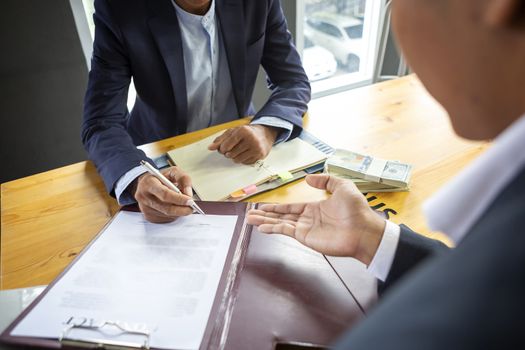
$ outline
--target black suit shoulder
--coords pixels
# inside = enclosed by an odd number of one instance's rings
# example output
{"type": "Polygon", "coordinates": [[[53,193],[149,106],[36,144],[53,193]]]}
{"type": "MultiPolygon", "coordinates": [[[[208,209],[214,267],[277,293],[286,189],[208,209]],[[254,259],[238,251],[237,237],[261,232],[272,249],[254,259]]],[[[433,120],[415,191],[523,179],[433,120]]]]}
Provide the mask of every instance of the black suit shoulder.
{"type": "Polygon", "coordinates": [[[364,322],[354,329],[339,344],[339,348],[358,349],[501,349],[514,348],[512,344],[522,344],[522,334],[525,329],[525,234],[525,171],[522,171],[510,185],[503,191],[469,232],[467,237],[454,249],[423,262],[400,283],[390,289],[381,302],[367,317],[364,322]]]}

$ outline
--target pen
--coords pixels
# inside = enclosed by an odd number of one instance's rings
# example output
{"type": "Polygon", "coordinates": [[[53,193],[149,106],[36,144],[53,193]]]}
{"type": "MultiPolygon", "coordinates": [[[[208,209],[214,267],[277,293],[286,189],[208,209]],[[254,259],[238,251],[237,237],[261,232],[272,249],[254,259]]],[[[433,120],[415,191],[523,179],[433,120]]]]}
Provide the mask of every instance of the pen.
{"type": "MultiPolygon", "coordinates": [[[[151,174],[160,180],[163,184],[167,186],[171,189],[180,194],[182,194],[182,193],[177,186],[176,186],[170,181],[160,172],[150,164],[147,162],[143,160],[140,161],[141,165],[151,174]]],[[[205,215],[204,211],[203,211],[192,199],[190,203],[191,208],[192,208],[199,213],[205,215]]]]}

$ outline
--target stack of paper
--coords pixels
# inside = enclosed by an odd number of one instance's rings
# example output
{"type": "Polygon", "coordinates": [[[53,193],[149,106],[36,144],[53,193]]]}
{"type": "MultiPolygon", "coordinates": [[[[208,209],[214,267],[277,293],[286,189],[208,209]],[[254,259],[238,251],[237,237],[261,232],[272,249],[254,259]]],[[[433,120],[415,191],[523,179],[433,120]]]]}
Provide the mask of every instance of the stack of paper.
{"type": "Polygon", "coordinates": [[[120,211],[103,232],[47,292],[44,297],[17,325],[10,336],[58,339],[65,335],[71,339],[93,343],[92,349],[98,344],[119,344],[120,348],[125,348],[124,344],[144,344],[161,349],[199,349],[202,343],[238,218],[233,215],[192,215],[180,218],[174,222],[160,225],[147,222],[141,213],[120,211]]]}

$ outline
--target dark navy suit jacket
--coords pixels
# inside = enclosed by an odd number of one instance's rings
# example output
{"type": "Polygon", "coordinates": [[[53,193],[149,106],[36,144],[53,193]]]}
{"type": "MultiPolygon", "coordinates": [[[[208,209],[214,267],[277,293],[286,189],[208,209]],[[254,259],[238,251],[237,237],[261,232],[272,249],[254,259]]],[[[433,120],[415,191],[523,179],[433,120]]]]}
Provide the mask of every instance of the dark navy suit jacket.
{"type": "MultiPolygon", "coordinates": [[[[85,103],[82,131],[82,140],[90,158],[96,166],[106,185],[108,192],[112,193],[119,178],[147,156],[135,146],[142,144],[185,133],[188,121],[186,86],[181,37],[176,13],[171,0],[95,0],[95,36],[93,54],[85,103]],[[126,105],[128,88],[132,76],[136,88],[137,98],[133,109],[129,114],[126,105]]],[[[278,0],[215,0],[217,16],[219,20],[231,74],[233,91],[239,118],[253,114],[251,100],[258,71],[260,64],[266,70],[272,92],[268,101],[255,116],[276,116],[294,124],[293,137],[297,136],[301,129],[303,115],[310,97],[310,86],[292,41],[278,0]]]]}
{"type": "Polygon", "coordinates": [[[411,232],[408,228],[402,227],[400,241],[382,300],[363,322],[343,337],[336,348],[356,350],[367,349],[502,349],[525,348],[525,168],[521,173],[503,190],[456,248],[448,250],[442,244],[411,232]]]}

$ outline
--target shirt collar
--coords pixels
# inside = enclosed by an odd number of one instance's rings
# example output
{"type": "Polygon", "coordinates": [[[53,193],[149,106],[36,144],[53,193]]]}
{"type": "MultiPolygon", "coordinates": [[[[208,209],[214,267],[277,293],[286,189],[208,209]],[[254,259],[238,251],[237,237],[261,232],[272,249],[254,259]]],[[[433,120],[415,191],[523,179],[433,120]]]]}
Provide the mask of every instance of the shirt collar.
{"type": "Polygon", "coordinates": [[[210,7],[207,13],[203,15],[196,15],[188,12],[183,9],[173,0],[171,0],[179,17],[182,21],[193,23],[197,22],[203,24],[210,23],[215,20],[215,0],[211,1],[210,7]]]}
{"type": "Polygon", "coordinates": [[[515,122],[496,138],[492,146],[476,160],[432,197],[424,203],[423,208],[429,227],[433,230],[442,232],[446,234],[457,243],[461,240],[503,189],[509,184],[525,164],[525,119],[525,115],[515,122]]]}

